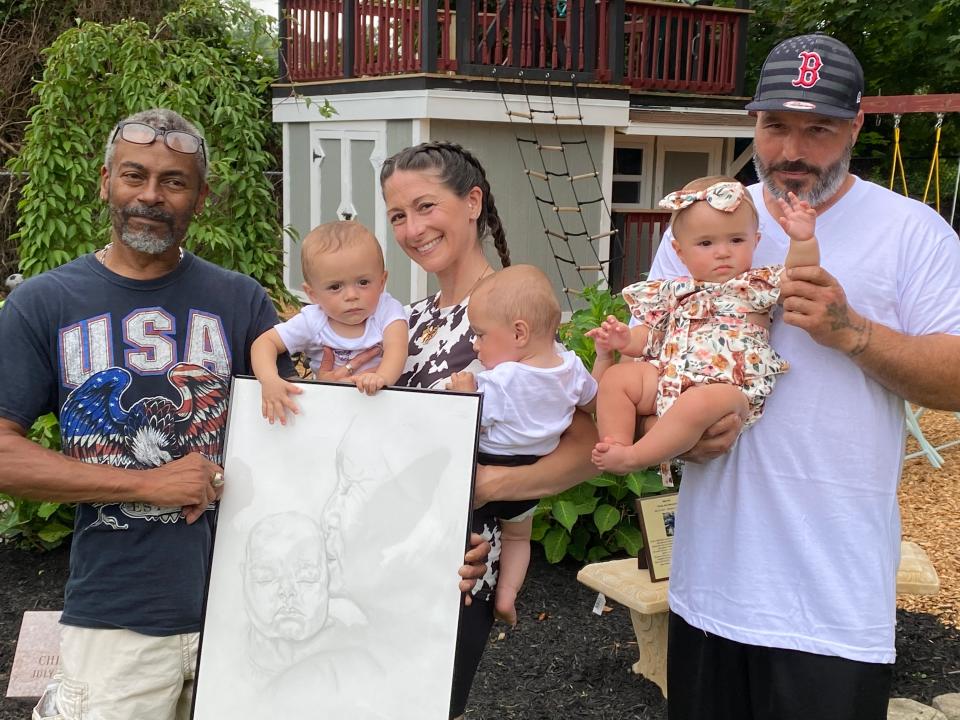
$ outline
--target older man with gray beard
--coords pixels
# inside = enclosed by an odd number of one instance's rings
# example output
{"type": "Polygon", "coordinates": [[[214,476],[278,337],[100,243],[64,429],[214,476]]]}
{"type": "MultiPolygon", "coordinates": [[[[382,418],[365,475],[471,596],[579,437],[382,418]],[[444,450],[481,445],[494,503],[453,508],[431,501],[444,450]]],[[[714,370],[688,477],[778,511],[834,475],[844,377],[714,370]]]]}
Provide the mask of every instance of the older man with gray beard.
{"type": "MultiPolygon", "coordinates": [[[[791,38],[777,45],[766,60],[750,111],[756,112],[755,165],[761,182],[749,188],[760,212],[761,239],[754,260],[759,266],[783,262],[789,240],[778,223],[778,200],[791,191],[815,207],[822,265],[792,268],[782,286],[782,309],[771,326],[771,344],[792,366],[767,402],[764,417],[724,454],[736,434],[738,419],[727,417],[713,433],[721,435],[685,467],[678,508],[670,587],[669,710],[670,720],[884,720],[894,663],[895,577],[899,560],[900,526],[896,492],[905,442],[903,398],[933,408],[960,410],[960,245],[956,234],[932,209],[849,174],[850,153],[862,126],[863,73],[855,56],[841,41],[819,34],[791,38]]],[[[669,242],[661,243],[650,277],[671,277],[685,273],[669,242]]]]}
{"type": "MultiPolygon", "coordinates": [[[[220,468],[230,375],[251,372],[248,349],[253,339],[278,321],[271,301],[256,281],[205,262],[182,248],[190,222],[207,198],[207,148],[200,130],[173,110],[153,109],[125,118],[108,134],[99,192],[111,211],[111,241],[103,248],[32,279],[12,292],[0,317],[0,376],[0,489],[22,497],[79,503],[61,624],[61,672],[34,712],[34,718],[167,719],[189,717],[202,606],[213,530],[213,508],[225,482],[220,468]],[[44,449],[23,437],[35,419],[48,411],[60,419],[63,455],[44,449]]],[[[293,372],[288,358],[281,369],[293,372]]]]}

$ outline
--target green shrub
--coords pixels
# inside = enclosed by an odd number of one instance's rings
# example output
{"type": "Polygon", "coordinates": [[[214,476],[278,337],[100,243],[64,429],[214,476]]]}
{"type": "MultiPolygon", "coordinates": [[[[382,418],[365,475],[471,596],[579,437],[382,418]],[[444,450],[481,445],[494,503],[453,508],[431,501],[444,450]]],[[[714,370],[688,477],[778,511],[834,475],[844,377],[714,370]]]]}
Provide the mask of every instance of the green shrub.
{"type": "MultiPolygon", "coordinates": [[[[251,9],[245,0],[186,0],[154,27],[132,19],[109,25],[86,21],[60,35],[44,53],[44,74],[33,90],[36,98],[20,155],[10,164],[14,171],[30,174],[19,204],[18,240],[21,271],[29,277],[62,264],[107,243],[111,229],[99,193],[99,173],[107,133],[121,117],[158,105],[174,109],[198,124],[209,142],[211,201],[191,225],[185,245],[211,262],[253,276],[277,298],[286,298],[282,277],[282,235],[275,198],[263,171],[276,168],[280,129],[272,123],[269,87],[276,77],[276,40],[267,17],[251,9]]],[[[27,501],[0,494],[0,536],[27,547],[48,549],[62,543],[72,532],[74,508],[69,504],[27,501]]],[[[46,415],[32,427],[30,437],[46,447],[59,450],[59,431],[55,417],[46,415]]],[[[319,111],[327,115],[333,110],[324,102],[319,111]]]]}
{"type": "MultiPolygon", "coordinates": [[[[27,549],[50,550],[62,544],[73,532],[74,512],[74,504],[23,500],[0,493],[0,538],[15,543],[20,547],[27,549]]],[[[60,438],[58,421],[51,413],[38,419],[29,432],[28,437],[44,447],[56,451],[60,450],[60,438]]]]}
{"type": "MultiPolygon", "coordinates": [[[[663,487],[658,470],[646,470],[621,476],[604,473],[562,493],[542,499],[534,515],[532,539],[542,544],[549,562],[556,563],[568,555],[578,561],[594,562],[622,551],[635,557],[644,545],[637,522],[634,501],[638,497],[663,492],[663,487]]],[[[627,307],[622,298],[600,289],[595,285],[584,289],[583,297],[589,306],[574,312],[570,320],[560,327],[560,339],[567,348],[576,352],[588,367],[592,367],[595,357],[593,341],[585,336],[585,332],[597,326],[610,314],[626,322],[628,316],[627,307]]]]}
{"type": "Polygon", "coordinates": [[[276,79],[276,41],[270,31],[270,20],[241,0],[186,0],[155,27],[132,19],[109,26],[87,21],[61,34],[46,51],[43,77],[33,90],[36,96],[22,151],[12,164],[13,170],[30,174],[19,204],[18,238],[22,273],[30,277],[106,244],[111,230],[99,193],[99,173],[107,134],[120,118],[154,106],[170,107],[199,124],[209,144],[211,200],[190,227],[185,246],[208,260],[252,276],[277,297],[283,297],[282,230],[277,215],[277,203],[264,172],[275,167],[280,130],[271,120],[270,83],[276,79]]]}

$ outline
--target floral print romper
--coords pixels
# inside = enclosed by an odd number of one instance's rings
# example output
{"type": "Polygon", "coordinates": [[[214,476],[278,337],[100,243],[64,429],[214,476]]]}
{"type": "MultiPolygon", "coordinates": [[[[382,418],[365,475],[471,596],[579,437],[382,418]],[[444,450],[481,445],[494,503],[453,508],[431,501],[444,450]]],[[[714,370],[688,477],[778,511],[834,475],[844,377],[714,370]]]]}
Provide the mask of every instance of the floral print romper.
{"type": "Polygon", "coordinates": [[[782,266],[770,266],[752,269],[723,283],[699,282],[688,277],[637,282],[621,291],[634,318],[650,329],[643,359],[654,363],[660,369],[656,412],[662,416],[684,390],[696,385],[723,382],[739,386],[748,398],[749,412],[744,427],[751,425],[761,416],[765,399],[772,391],[777,375],[788,371],[789,363],[779,356],[769,344],[769,330],[749,320],[749,313],[770,313],[779,298],[782,266]]]}

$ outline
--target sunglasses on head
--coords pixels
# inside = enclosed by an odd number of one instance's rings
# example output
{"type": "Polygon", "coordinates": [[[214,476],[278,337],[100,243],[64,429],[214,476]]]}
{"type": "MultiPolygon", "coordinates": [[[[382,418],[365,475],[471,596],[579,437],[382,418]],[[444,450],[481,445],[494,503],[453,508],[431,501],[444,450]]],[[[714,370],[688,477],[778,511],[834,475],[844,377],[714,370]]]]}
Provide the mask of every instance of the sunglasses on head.
{"type": "Polygon", "coordinates": [[[705,201],[714,209],[726,212],[734,212],[739,206],[744,196],[745,188],[741,183],[724,181],[716,183],[700,191],[681,190],[670,193],[659,202],[659,207],[674,211],[683,209],[698,201],[705,201]]]}
{"type": "Polygon", "coordinates": [[[189,132],[178,130],[169,130],[165,127],[155,128],[144,123],[136,122],[128,122],[119,125],[111,142],[116,142],[117,137],[134,144],[149,145],[155,142],[158,137],[162,138],[165,145],[170,149],[181,154],[194,155],[203,150],[204,159],[206,158],[203,139],[189,132]]]}

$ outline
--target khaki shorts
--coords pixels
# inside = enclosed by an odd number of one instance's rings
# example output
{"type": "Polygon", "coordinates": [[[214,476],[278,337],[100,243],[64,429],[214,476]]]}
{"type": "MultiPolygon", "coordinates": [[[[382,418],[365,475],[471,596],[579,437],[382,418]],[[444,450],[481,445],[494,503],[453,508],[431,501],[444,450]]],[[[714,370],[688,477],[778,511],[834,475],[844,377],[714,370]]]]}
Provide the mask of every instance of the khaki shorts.
{"type": "Polygon", "coordinates": [[[190,717],[199,635],[194,633],[162,637],[148,636],[122,629],[91,629],[63,625],[61,629],[60,672],[41,698],[32,715],[33,720],[129,720],[133,718],[156,720],[186,720],[190,717]]]}

